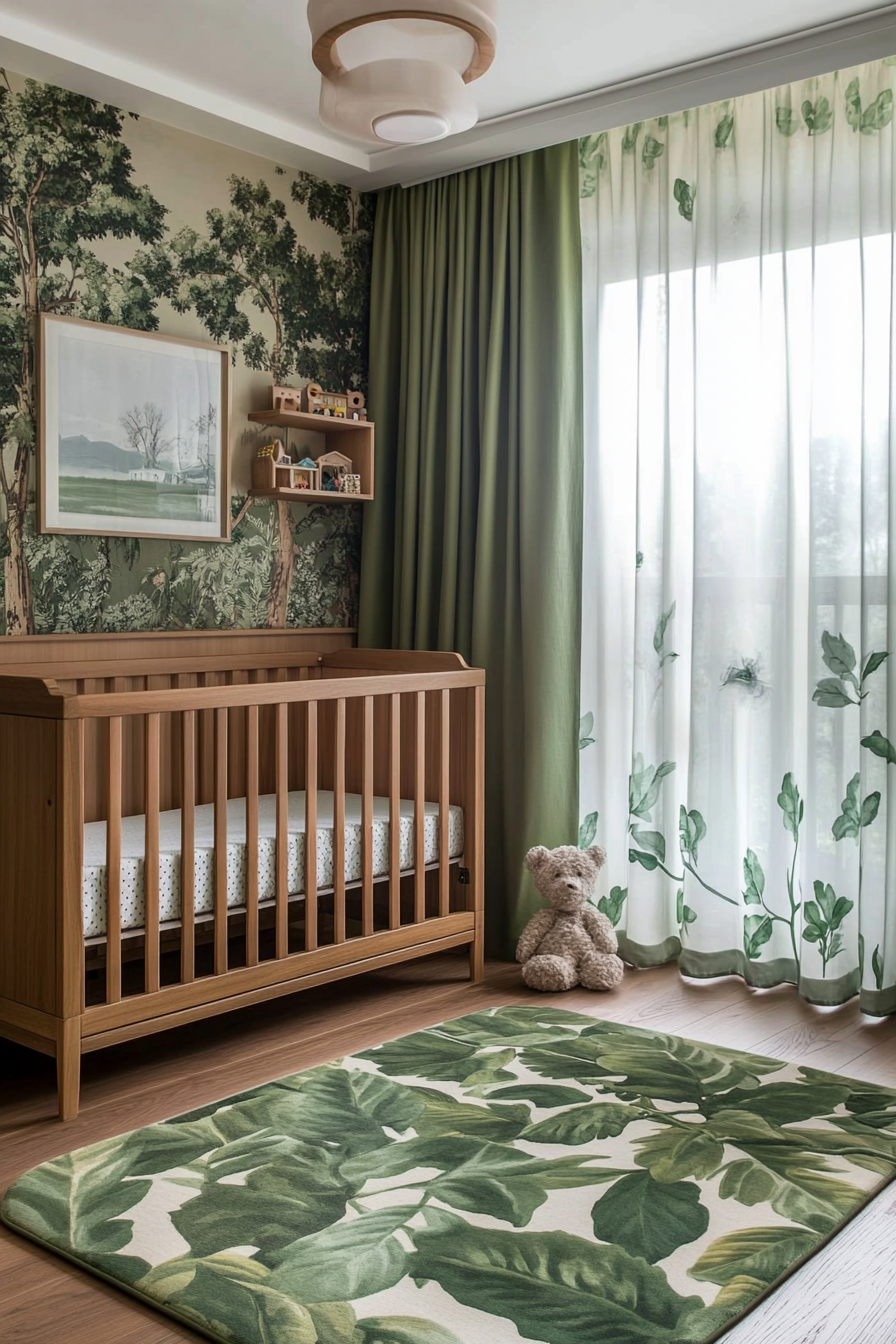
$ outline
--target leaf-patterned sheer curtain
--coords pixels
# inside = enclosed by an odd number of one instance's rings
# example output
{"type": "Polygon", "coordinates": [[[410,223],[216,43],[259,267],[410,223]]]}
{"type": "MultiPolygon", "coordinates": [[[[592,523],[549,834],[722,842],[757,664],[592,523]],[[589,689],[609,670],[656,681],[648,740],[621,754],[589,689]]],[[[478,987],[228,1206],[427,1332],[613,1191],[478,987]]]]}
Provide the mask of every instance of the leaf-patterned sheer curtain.
{"type": "Polygon", "coordinates": [[[792,981],[810,1002],[835,1005],[858,993],[867,1013],[896,1012],[896,794],[888,796],[889,769],[896,764],[896,435],[894,431],[894,227],[894,63],[889,60],[591,137],[580,144],[585,291],[586,453],[580,844],[600,840],[609,854],[601,906],[617,925],[625,956],[639,966],[677,958],[684,973],[701,976],[738,973],[757,987],[792,981]]]}

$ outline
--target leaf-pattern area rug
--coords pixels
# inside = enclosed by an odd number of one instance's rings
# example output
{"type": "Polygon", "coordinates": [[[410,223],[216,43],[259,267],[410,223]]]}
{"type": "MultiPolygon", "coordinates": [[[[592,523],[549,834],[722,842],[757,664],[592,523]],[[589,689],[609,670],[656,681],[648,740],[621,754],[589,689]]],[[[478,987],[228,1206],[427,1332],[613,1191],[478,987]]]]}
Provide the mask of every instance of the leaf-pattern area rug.
{"type": "Polygon", "coordinates": [[[548,1007],[515,1006],[477,1012],[59,1158],[18,1179],[1,1208],[5,1223],[219,1341],[234,1344],[580,1344],[702,1344],[716,1337],[828,1237],[896,1172],[896,1092],[825,1073],[548,1007]]]}

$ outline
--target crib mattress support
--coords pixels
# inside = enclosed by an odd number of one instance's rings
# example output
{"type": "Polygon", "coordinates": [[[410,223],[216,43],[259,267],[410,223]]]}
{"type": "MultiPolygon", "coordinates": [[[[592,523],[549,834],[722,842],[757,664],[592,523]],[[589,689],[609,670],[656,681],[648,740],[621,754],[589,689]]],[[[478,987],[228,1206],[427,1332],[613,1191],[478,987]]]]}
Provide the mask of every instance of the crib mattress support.
{"type": "MultiPolygon", "coordinates": [[[[217,997],[205,1003],[166,1013],[138,1023],[131,1023],[82,1036],[81,1052],[86,1053],[173,1028],[336,981],[346,976],[376,971],[408,960],[408,947],[400,947],[348,963],[350,970],[343,964],[295,975],[288,980],[253,989],[245,989],[223,999],[217,997]]],[[[412,946],[415,957],[427,956],[471,944],[471,933],[467,930],[459,930],[412,946]]]]}
{"type": "Polygon", "coordinates": [[[214,1001],[222,995],[271,986],[295,979],[313,971],[351,966],[353,970],[367,955],[423,947],[435,937],[463,934],[472,937],[475,922],[470,911],[441,918],[433,917],[420,924],[409,924],[402,927],[321,947],[311,952],[300,952],[227,971],[222,974],[205,976],[186,984],[163,986],[151,996],[138,994],[124,998],[118,1002],[87,1008],[81,1017],[81,1035],[87,1037],[112,1027],[149,1020],[159,1014],[214,1001]]]}

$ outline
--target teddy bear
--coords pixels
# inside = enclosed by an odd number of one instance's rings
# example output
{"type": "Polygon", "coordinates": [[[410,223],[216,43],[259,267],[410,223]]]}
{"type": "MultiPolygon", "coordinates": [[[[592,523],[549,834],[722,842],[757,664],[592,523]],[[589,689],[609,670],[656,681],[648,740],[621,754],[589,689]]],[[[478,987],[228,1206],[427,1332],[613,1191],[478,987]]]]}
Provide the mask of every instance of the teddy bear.
{"type": "Polygon", "coordinates": [[[522,977],[528,987],[545,992],[567,990],[579,984],[591,990],[607,991],[617,987],[623,978],[623,964],[617,953],[617,938],[610,920],[602,913],[585,904],[593,891],[598,872],[605,862],[606,854],[600,846],[595,845],[583,851],[572,845],[550,850],[540,845],[529,850],[525,860],[539,891],[549,902],[550,908],[539,911],[528,921],[516,948],[516,959],[522,966],[522,977]]]}

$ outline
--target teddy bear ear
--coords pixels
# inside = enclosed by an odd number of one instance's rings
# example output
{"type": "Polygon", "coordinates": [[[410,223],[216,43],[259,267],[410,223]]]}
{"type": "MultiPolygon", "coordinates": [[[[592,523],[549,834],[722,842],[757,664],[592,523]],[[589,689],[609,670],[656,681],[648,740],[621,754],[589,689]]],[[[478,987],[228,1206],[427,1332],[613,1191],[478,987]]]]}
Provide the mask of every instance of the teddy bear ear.
{"type": "Polygon", "coordinates": [[[528,851],[525,862],[528,869],[536,874],[549,856],[549,851],[543,846],[535,846],[528,851]]]}
{"type": "Polygon", "coordinates": [[[605,864],[607,856],[605,851],[600,845],[593,845],[587,851],[595,865],[599,869],[605,864]]]}

